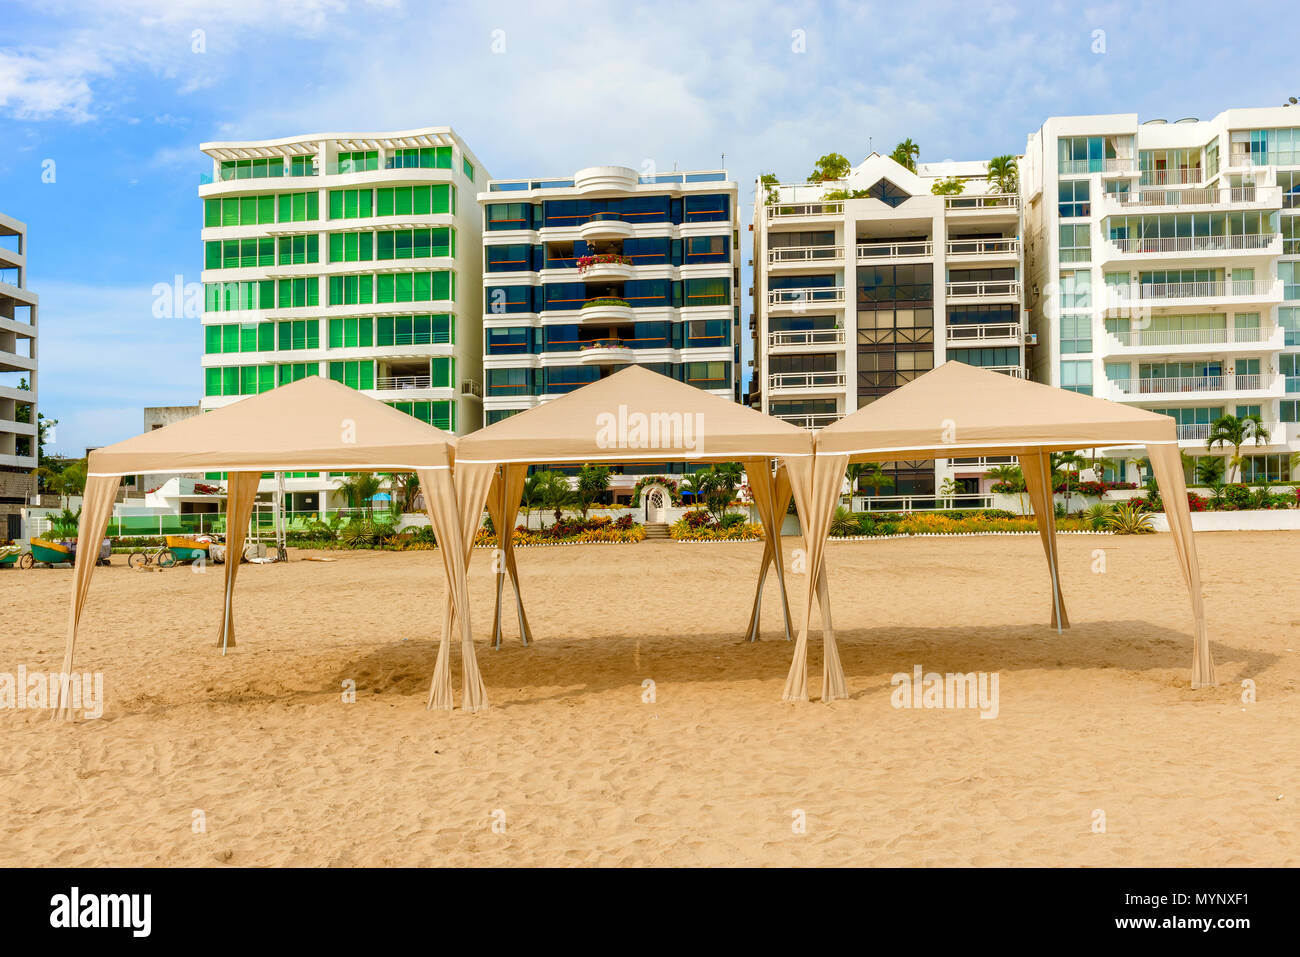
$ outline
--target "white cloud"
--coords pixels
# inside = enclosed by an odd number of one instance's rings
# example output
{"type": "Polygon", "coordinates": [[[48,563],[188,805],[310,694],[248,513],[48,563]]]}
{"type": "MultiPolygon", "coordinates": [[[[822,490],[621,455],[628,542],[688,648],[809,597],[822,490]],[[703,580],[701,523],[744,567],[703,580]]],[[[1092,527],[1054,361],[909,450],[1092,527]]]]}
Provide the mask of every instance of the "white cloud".
{"type": "Polygon", "coordinates": [[[80,455],[87,446],[105,445],[140,433],[143,406],[197,404],[202,386],[200,366],[200,324],[198,319],[159,319],[152,316],[152,284],[115,287],[63,281],[42,281],[39,276],[32,279],[32,287],[40,293],[40,327],[39,408],[45,416],[59,420],[54,451],[80,455]]]}

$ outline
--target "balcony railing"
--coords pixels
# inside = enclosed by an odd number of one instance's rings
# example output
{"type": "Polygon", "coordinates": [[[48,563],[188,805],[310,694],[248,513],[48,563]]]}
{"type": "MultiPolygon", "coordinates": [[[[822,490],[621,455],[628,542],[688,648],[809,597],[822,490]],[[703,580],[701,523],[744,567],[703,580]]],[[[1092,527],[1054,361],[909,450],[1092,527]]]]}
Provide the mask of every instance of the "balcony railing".
{"type": "Polygon", "coordinates": [[[1153,185],[1157,186],[1199,183],[1203,181],[1203,170],[1199,167],[1189,167],[1185,168],[1159,169],[1146,169],[1140,171],[1139,186],[1153,185]]]}
{"type": "Polygon", "coordinates": [[[774,373],[769,376],[769,390],[823,390],[844,388],[846,380],[845,372],[809,372],[807,373],[774,373]]]}
{"type": "Polygon", "coordinates": [[[1021,325],[1013,323],[974,323],[970,324],[952,325],[947,326],[947,338],[949,342],[966,342],[996,339],[1013,339],[1019,341],[1021,337],[1021,325]]]}
{"type": "Polygon", "coordinates": [[[836,287],[815,287],[776,289],[768,290],[768,304],[775,306],[797,306],[801,304],[817,303],[822,304],[844,302],[844,286],[836,287]]]}
{"type": "Polygon", "coordinates": [[[927,257],[933,256],[933,243],[926,241],[920,242],[887,242],[857,243],[857,259],[889,259],[927,257]]]}
{"type": "Polygon", "coordinates": [[[841,328],[835,329],[789,330],[770,332],[769,337],[769,347],[790,346],[826,346],[839,345],[845,343],[845,330],[841,328]]]}
{"type": "Polygon", "coordinates": [[[782,203],[767,205],[768,220],[787,218],[829,216],[838,216],[843,215],[843,202],[839,201],[789,204],[782,203]]]}
{"type": "Polygon", "coordinates": [[[1112,197],[1122,206],[1131,207],[1251,204],[1256,203],[1271,203],[1279,193],[1279,188],[1271,186],[1249,186],[1226,188],[1157,189],[1144,189],[1122,193],[1107,193],[1107,197],[1112,197]]]}
{"type": "Polygon", "coordinates": [[[822,246],[773,247],[769,249],[768,262],[773,265],[806,263],[842,259],[844,255],[844,247],[840,245],[826,245],[822,246]]]}
{"type": "Polygon", "coordinates": [[[819,429],[832,424],[841,417],[835,413],[814,413],[798,414],[789,413],[776,415],[774,417],[798,427],[810,430],[819,429]]]}
{"type": "Polygon", "coordinates": [[[1272,376],[1260,374],[1222,375],[1187,377],[1131,378],[1111,380],[1116,389],[1128,395],[1166,394],[1174,393],[1260,391],[1268,387],[1266,380],[1272,376]]]}
{"type": "Polygon", "coordinates": [[[1062,175],[1075,175],[1099,172],[1108,173],[1129,173],[1135,170],[1136,165],[1134,157],[1114,157],[1071,160],[1061,161],[1058,173],[1062,175]]]}
{"type": "Polygon", "coordinates": [[[983,468],[994,467],[1000,465],[1013,464],[1017,461],[1015,456],[1005,455],[1007,456],[980,456],[952,458],[948,460],[949,466],[968,468],[983,468]]]}
{"type": "Polygon", "coordinates": [[[1107,293],[1113,293],[1120,301],[1213,298],[1266,296],[1276,291],[1277,281],[1269,279],[1214,281],[1183,283],[1149,283],[1134,285],[1107,285],[1107,293]]]}
{"type": "Polygon", "coordinates": [[[1204,252],[1241,251],[1266,249],[1279,239],[1280,234],[1274,233],[1196,236],[1152,238],[1113,238],[1109,240],[1121,252],[1127,254],[1204,252]]]}
{"type": "Polygon", "coordinates": [[[1192,345],[1216,345],[1240,343],[1259,343],[1271,338],[1273,327],[1228,328],[1230,327],[1175,330],[1140,330],[1114,331],[1109,333],[1124,348],[1145,347],[1162,347],[1192,345]]]}
{"type": "Polygon", "coordinates": [[[995,372],[1017,378],[1026,378],[1026,374],[1024,368],[1017,366],[981,366],[984,370],[995,372]]]}
{"type": "Polygon", "coordinates": [[[1235,152],[1230,154],[1229,163],[1229,168],[1240,168],[1266,166],[1281,166],[1300,165],[1300,150],[1286,151],[1256,152],[1253,153],[1235,152]]]}
{"type": "Polygon", "coordinates": [[[854,497],[859,510],[869,512],[892,512],[937,511],[982,508],[993,508],[993,495],[971,493],[946,496],[925,495],[879,496],[874,495],[854,497]]]}
{"type": "Polygon", "coordinates": [[[432,377],[427,375],[416,375],[412,376],[376,376],[375,385],[376,391],[402,390],[409,389],[426,389],[432,387],[432,377]]]}
{"type": "Polygon", "coordinates": [[[1021,283],[1017,280],[992,280],[990,281],[968,281],[947,283],[947,298],[952,299],[997,299],[1020,298],[1021,283]]]}
{"type": "Polygon", "coordinates": [[[1018,207],[1018,196],[1014,194],[979,194],[970,196],[962,195],[951,195],[945,197],[945,206],[947,210],[1014,209],[1018,207]]]}
{"type": "Polygon", "coordinates": [[[959,256],[977,256],[1018,254],[1020,247],[1020,240],[1015,238],[993,239],[948,240],[947,245],[947,253],[948,257],[959,256]]]}
{"type": "Polygon", "coordinates": [[[1207,423],[1199,424],[1181,424],[1176,427],[1177,433],[1178,440],[1205,440],[1209,437],[1211,426],[1207,423]]]}

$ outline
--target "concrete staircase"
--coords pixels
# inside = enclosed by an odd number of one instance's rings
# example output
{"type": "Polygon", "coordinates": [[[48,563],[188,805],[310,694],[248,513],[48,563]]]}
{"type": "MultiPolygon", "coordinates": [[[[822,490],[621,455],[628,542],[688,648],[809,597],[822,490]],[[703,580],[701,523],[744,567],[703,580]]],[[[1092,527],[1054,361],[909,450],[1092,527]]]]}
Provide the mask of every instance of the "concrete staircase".
{"type": "Polygon", "coordinates": [[[669,526],[663,523],[651,524],[644,524],[645,536],[646,541],[657,540],[670,540],[669,526]]]}

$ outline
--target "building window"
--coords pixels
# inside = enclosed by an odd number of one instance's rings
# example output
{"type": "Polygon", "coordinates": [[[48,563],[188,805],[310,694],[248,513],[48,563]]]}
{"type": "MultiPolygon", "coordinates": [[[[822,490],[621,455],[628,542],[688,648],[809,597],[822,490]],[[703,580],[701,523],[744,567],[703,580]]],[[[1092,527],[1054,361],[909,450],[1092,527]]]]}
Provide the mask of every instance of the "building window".
{"type": "Polygon", "coordinates": [[[1060,261],[1061,265],[1074,264],[1085,264],[1091,262],[1090,241],[1091,226],[1085,224],[1060,224],[1059,229],[1059,247],[1060,261]]]}
{"type": "Polygon", "coordinates": [[[910,198],[910,194],[888,180],[882,178],[868,188],[867,195],[884,203],[892,208],[897,208],[904,202],[910,198]]]}
{"type": "Polygon", "coordinates": [[[1075,354],[1090,353],[1092,349],[1092,341],[1091,337],[1092,321],[1091,316],[1063,314],[1060,318],[1060,350],[1062,354],[1075,354]]]}
{"type": "Polygon", "coordinates": [[[1092,378],[1092,365],[1091,361],[1063,360],[1060,365],[1061,373],[1061,387],[1066,390],[1089,395],[1093,395],[1092,378]]]}
{"type": "Polygon", "coordinates": [[[1062,181],[1058,187],[1058,210],[1060,218],[1078,218],[1090,216],[1090,184],[1088,180],[1062,181]]]}

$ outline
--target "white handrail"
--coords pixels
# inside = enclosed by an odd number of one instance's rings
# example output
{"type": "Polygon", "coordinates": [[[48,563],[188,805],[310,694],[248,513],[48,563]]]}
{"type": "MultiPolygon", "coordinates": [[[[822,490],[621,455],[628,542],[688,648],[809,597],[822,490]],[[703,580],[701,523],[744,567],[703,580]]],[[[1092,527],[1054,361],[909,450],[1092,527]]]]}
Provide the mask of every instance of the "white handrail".
{"type": "Polygon", "coordinates": [[[769,388],[775,390],[783,389],[788,390],[794,389],[821,390],[844,387],[846,380],[845,373],[841,372],[828,371],[824,372],[790,373],[776,373],[769,375],[769,388]]]}
{"type": "Polygon", "coordinates": [[[929,241],[915,242],[861,243],[857,244],[857,258],[862,259],[890,259],[910,257],[929,257],[933,255],[933,243],[929,241]]]}
{"type": "Polygon", "coordinates": [[[838,303],[844,301],[844,287],[816,287],[771,289],[768,293],[768,305],[792,305],[814,303],[838,303]]]}
{"type": "Polygon", "coordinates": [[[975,281],[953,282],[947,283],[947,295],[948,299],[963,298],[998,298],[1002,299],[1020,296],[1020,285],[1019,280],[993,280],[989,281],[975,281]]]}
{"type": "Polygon", "coordinates": [[[842,344],[845,340],[845,329],[832,329],[790,330],[776,331],[769,333],[769,347],[804,345],[833,345],[842,344]]]}
{"type": "Polygon", "coordinates": [[[1109,240],[1120,252],[1130,254],[1180,252],[1254,250],[1265,249],[1281,239],[1279,233],[1250,234],[1147,238],[1113,238],[1109,240]]]}
{"type": "Polygon", "coordinates": [[[818,246],[774,247],[769,249],[769,263],[775,265],[786,263],[835,260],[843,258],[845,248],[841,245],[824,245],[818,246]]]}

